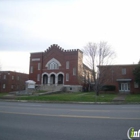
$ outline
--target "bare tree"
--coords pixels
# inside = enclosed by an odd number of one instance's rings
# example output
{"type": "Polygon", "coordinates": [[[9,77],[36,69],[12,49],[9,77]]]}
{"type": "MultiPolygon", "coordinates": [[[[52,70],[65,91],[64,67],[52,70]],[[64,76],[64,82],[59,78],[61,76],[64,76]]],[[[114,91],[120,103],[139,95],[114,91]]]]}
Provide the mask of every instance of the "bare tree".
{"type": "Polygon", "coordinates": [[[92,43],[91,42],[89,43],[84,47],[83,51],[86,64],[92,69],[93,79],[94,77],[95,89],[96,94],[98,97],[99,93],[101,84],[103,84],[104,83],[106,78],[105,77],[103,73],[103,71],[106,71],[102,69],[102,72],[99,71],[99,68],[104,65],[109,65],[113,59],[115,55],[115,53],[110,47],[107,43],[108,42],[92,43]]]}

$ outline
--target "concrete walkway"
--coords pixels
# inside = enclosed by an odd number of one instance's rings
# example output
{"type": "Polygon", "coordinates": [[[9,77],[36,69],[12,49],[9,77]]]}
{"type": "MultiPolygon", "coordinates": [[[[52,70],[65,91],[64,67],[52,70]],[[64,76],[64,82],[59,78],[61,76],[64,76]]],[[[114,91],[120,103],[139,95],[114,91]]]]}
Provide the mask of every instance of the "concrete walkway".
{"type": "Polygon", "coordinates": [[[13,94],[8,94],[6,95],[5,95],[1,97],[0,98],[1,99],[10,99],[13,100],[11,99],[16,99],[16,96],[13,94]]]}
{"type": "Polygon", "coordinates": [[[53,94],[57,94],[61,92],[60,90],[56,91],[48,91],[41,93],[31,94],[27,94],[26,92],[26,95],[24,90],[24,92],[16,93],[12,92],[14,93],[8,93],[8,94],[1,97],[0,98],[1,99],[16,99],[17,97],[28,96],[37,96],[46,95],[53,94]]]}
{"type": "Polygon", "coordinates": [[[120,94],[112,100],[115,102],[121,102],[125,101],[125,99],[127,95],[125,94],[120,94]]]}

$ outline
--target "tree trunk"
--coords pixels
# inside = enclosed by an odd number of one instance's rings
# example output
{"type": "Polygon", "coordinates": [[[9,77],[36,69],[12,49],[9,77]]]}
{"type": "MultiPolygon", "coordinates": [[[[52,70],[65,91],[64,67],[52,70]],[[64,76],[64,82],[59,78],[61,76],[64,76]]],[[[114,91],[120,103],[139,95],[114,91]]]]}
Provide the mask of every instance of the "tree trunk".
{"type": "Polygon", "coordinates": [[[99,91],[97,89],[96,94],[98,97],[99,95],[99,91]]]}
{"type": "Polygon", "coordinates": [[[97,96],[99,96],[99,89],[97,81],[96,80],[95,86],[96,84],[95,88],[96,86],[95,91],[97,96]]]}

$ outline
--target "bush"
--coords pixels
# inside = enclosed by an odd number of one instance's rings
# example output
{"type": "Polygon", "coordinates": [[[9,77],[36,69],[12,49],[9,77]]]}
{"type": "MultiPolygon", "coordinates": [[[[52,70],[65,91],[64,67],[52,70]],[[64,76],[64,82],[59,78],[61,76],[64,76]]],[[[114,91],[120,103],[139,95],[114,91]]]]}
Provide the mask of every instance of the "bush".
{"type": "Polygon", "coordinates": [[[116,87],[113,85],[105,85],[103,86],[102,86],[101,90],[104,91],[115,91],[116,87]]]}

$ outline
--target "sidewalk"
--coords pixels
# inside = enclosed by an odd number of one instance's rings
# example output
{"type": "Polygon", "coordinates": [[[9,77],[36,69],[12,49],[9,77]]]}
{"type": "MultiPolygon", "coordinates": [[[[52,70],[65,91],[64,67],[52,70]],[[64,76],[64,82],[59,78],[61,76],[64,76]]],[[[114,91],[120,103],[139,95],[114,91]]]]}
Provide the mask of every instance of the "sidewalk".
{"type": "Polygon", "coordinates": [[[125,101],[125,99],[127,95],[125,94],[120,94],[112,100],[115,102],[121,102],[125,101]]]}
{"type": "Polygon", "coordinates": [[[12,99],[10,100],[16,99],[16,96],[13,94],[9,94],[5,95],[1,97],[0,98],[1,99],[10,99],[8,100],[12,99]]]}

